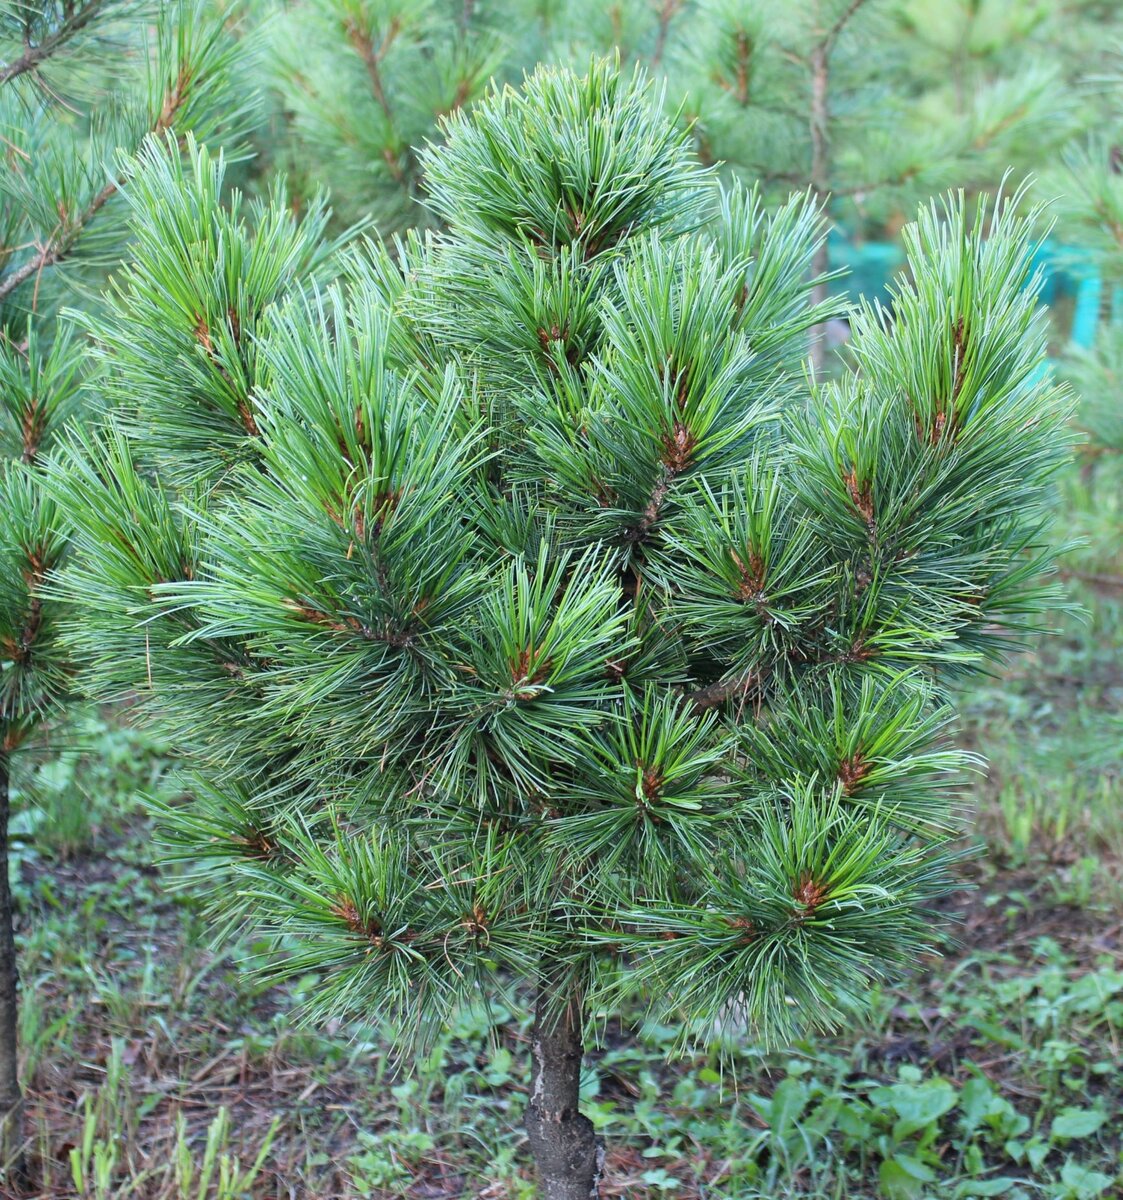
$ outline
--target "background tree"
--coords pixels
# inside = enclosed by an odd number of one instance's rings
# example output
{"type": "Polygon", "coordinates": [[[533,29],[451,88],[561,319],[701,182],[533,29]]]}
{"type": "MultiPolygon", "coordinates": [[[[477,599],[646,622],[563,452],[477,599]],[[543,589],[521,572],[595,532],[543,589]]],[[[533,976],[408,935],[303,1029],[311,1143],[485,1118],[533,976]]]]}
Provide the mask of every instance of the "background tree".
{"type": "MultiPolygon", "coordinates": [[[[807,187],[834,219],[859,232],[894,235],[919,200],[954,182],[993,191],[1011,164],[1034,164],[1044,145],[1058,147],[1070,136],[1078,114],[1063,99],[1063,81],[1051,51],[1058,28],[1069,43],[1085,38],[1100,19],[1093,4],[933,5],[892,0],[623,0],[553,0],[504,0],[415,4],[389,0],[306,0],[276,22],[270,78],[291,126],[291,166],[315,188],[327,181],[344,216],[372,214],[385,234],[436,219],[420,194],[420,148],[440,137],[440,119],[479,98],[490,76],[515,81],[536,62],[587,62],[590,53],[619,54],[624,64],[641,63],[666,81],[667,110],[691,128],[694,147],[704,164],[719,164],[725,176],[763,187],[770,201],[807,187]]],[[[813,268],[820,280],[814,301],[826,298],[831,257],[826,239],[819,246],[813,268]]],[[[820,370],[828,360],[825,339],[814,337],[811,355],[820,370]]]]}
{"type": "Polygon", "coordinates": [[[1078,453],[1080,472],[1071,474],[1068,491],[1075,524],[1087,549],[1068,563],[1068,571],[1095,587],[1117,588],[1120,563],[1118,533],[1121,511],[1123,456],[1123,403],[1120,391],[1123,350],[1123,69],[1119,42],[1109,42],[1082,59],[1086,71],[1075,94],[1083,110],[1093,115],[1092,133],[1072,138],[1054,167],[1043,171],[1038,191],[1054,200],[1061,263],[1089,290],[1088,323],[1073,324],[1072,340],[1060,343],[1059,368],[1081,399],[1073,421],[1082,438],[1078,453]]]}
{"type": "MultiPolygon", "coordinates": [[[[697,19],[681,21],[681,46],[671,51],[671,94],[684,93],[699,156],[769,188],[807,187],[852,234],[894,234],[918,200],[954,183],[971,183],[993,191],[1023,145],[1039,143],[1044,130],[1059,144],[1060,81],[1046,56],[1023,55],[1016,63],[992,62],[956,91],[954,103],[946,95],[950,71],[929,71],[923,51],[958,32],[972,20],[953,5],[908,4],[884,0],[804,0],[797,4],[713,0],[699,5],[697,19]]],[[[825,277],[832,263],[826,242],[814,262],[816,273],[825,277]]],[[[826,363],[826,345],[817,339],[811,351],[818,368],[826,363]]],[[[823,282],[815,299],[827,293],[823,282]]]]}
{"type": "Polygon", "coordinates": [[[1066,369],[1083,401],[1076,420],[1088,438],[1087,454],[1098,456],[1123,453],[1123,404],[1120,399],[1120,369],[1123,364],[1123,304],[1119,303],[1123,286],[1123,175],[1120,171],[1120,124],[1117,120],[1113,129],[1109,123],[1093,140],[1068,148],[1063,169],[1046,176],[1046,186],[1062,188],[1057,205],[1065,233],[1079,249],[1081,270],[1096,270],[1101,282],[1101,317],[1091,349],[1071,348],[1067,356],[1066,369]]]}
{"type": "Polygon", "coordinates": [[[419,190],[421,181],[419,151],[436,132],[439,119],[481,96],[494,72],[503,73],[516,45],[522,51],[519,66],[531,66],[537,48],[523,37],[532,5],[520,0],[500,5],[462,0],[309,0],[274,14],[271,3],[259,6],[269,44],[262,79],[272,86],[279,113],[270,134],[281,146],[268,151],[287,172],[299,194],[312,195],[326,182],[331,187],[334,208],[345,220],[372,215],[387,234],[427,220],[419,190]]]}
{"type": "Polygon", "coordinates": [[[79,0],[73,3],[14,3],[0,13],[0,129],[5,163],[0,178],[0,1112],[4,1114],[3,1157],[17,1175],[22,1172],[22,1129],[17,1047],[17,970],[7,853],[12,756],[59,707],[70,691],[71,667],[57,639],[61,609],[45,586],[66,553],[66,520],[42,489],[43,464],[63,430],[82,418],[82,409],[93,404],[81,342],[59,315],[65,305],[85,305],[124,246],[119,156],[152,132],[195,128],[206,134],[237,133],[245,100],[227,89],[233,47],[219,20],[206,19],[198,3],[174,3],[158,9],[122,0],[79,0]]]}
{"type": "Polygon", "coordinates": [[[527,1132],[547,1198],[595,1197],[603,1152],[578,1103],[579,1070],[592,1012],[635,989],[690,1028],[738,1010],[773,1038],[844,1020],[865,984],[932,941],[928,901],[942,889],[962,756],[946,747],[945,682],[1002,657],[1056,599],[1038,577],[1052,557],[1044,538],[1048,478],[1066,458],[1064,397],[1039,376],[1045,333],[1029,277],[1026,227],[1008,205],[927,209],[907,232],[912,282],[897,289],[891,328],[869,307],[856,318],[855,369],[809,393],[802,365],[807,329],[825,314],[807,301],[824,224],[813,200],[795,197],[770,216],[752,191],[719,188],[645,83],[595,63],[586,78],[548,68],[446,121],[445,144],[422,159],[432,204],[448,234],[339,251],[320,243],[321,216],[296,220],[280,193],[250,221],[220,205],[222,161],[193,151],[190,172],[153,143],[127,189],[137,247],[95,329],[117,413],[101,435],[72,441],[52,494],[74,515],[76,551],[65,568],[71,643],[90,664],[89,688],[101,698],[132,691],[191,758],[195,799],[163,813],[176,846],[222,885],[221,910],[276,932],[272,977],[317,973],[309,1016],[393,1014],[419,1035],[477,996],[535,994],[527,1132]],[[338,274],[331,286],[302,288],[307,273],[338,274]]]}
{"type": "Polygon", "coordinates": [[[1077,420],[1089,437],[1088,449],[1093,455],[1123,451],[1123,409],[1118,396],[1118,371],[1123,353],[1123,117],[1123,39],[1103,45],[1099,55],[1082,59],[1084,75],[1077,80],[1082,106],[1093,115],[1091,134],[1075,137],[1066,146],[1059,165],[1043,173],[1040,192],[1056,196],[1057,221],[1077,274],[1099,279],[1098,321],[1092,348],[1069,347],[1066,366],[1083,400],[1077,420]]]}

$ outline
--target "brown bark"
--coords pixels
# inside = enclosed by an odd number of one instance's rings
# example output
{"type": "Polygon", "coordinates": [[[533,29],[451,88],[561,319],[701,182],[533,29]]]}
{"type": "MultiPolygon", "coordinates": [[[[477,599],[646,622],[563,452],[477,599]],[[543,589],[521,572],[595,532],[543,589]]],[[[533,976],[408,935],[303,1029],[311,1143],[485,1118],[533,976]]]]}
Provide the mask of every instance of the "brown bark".
{"type": "Polygon", "coordinates": [[[8,835],[10,792],[10,759],[6,752],[0,750],[0,1155],[6,1178],[10,1181],[23,1180],[26,1171],[23,1146],[23,1100],[18,1077],[18,977],[8,859],[8,835]]]}
{"type": "MultiPolygon", "coordinates": [[[[811,49],[808,61],[811,91],[809,122],[811,149],[810,185],[819,204],[825,204],[831,191],[830,110],[830,68],[833,51],[846,26],[866,1],[851,0],[847,6],[811,49]]],[[[813,328],[810,352],[812,364],[817,374],[821,373],[827,358],[825,330],[822,326],[813,328]]],[[[811,264],[812,277],[817,278],[830,270],[829,246],[825,239],[814,255],[811,264]]],[[[817,284],[810,293],[811,304],[820,304],[828,298],[828,284],[817,284]]]]}
{"type": "MultiPolygon", "coordinates": [[[[810,60],[811,74],[810,138],[811,144],[811,187],[818,203],[823,206],[828,199],[830,170],[828,89],[829,81],[829,48],[825,42],[813,48],[810,60]]],[[[825,365],[827,350],[824,329],[819,325],[812,329],[810,353],[815,374],[820,375],[825,365]]],[[[811,264],[812,278],[819,278],[829,270],[829,249],[826,237],[816,249],[811,264]]],[[[828,284],[816,283],[811,292],[810,300],[813,305],[822,304],[828,297],[828,284]]]]}
{"type": "MultiPolygon", "coordinates": [[[[86,227],[123,184],[123,174],[106,184],[73,221],[61,220],[58,227],[39,248],[37,253],[6,277],[0,280],[0,302],[33,276],[36,280],[33,308],[37,306],[38,280],[44,270],[65,260],[71,253],[86,227]]],[[[171,126],[186,100],[190,81],[190,72],[183,68],[173,86],[165,96],[161,108],[152,125],[151,133],[164,134],[171,126]]]]}
{"type": "Polygon", "coordinates": [[[532,1065],[531,1094],[525,1122],[530,1147],[538,1169],[543,1200],[597,1200],[605,1150],[589,1119],[579,1112],[580,1073],[583,1054],[583,998],[581,988],[552,966],[545,965],[539,982],[532,1039],[532,1065]]]}

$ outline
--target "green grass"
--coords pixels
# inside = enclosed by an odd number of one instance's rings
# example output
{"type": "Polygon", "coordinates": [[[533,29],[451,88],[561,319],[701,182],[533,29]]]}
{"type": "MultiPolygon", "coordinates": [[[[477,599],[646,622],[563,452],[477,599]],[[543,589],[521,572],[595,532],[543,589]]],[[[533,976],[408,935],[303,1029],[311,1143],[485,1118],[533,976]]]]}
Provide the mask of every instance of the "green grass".
{"type": "MultiPolygon", "coordinates": [[[[963,739],[992,761],[976,790],[971,839],[981,852],[963,866],[963,888],[946,905],[961,916],[946,957],[926,959],[898,986],[878,990],[846,1036],[807,1042],[768,1056],[747,1037],[726,1030],[725,1048],[672,1060],[677,1029],[633,1025],[627,1012],[601,1014],[604,1042],[589,1058],[584,1105],[612,1145],[605,1196],[723,1200],[755,1197],[1064,1200],[1120,1195],[1123,1183],[1123,801],[1123,594],[1115,463],[1068,487],[1069,522],[1088,542],[1065,561],[1085,617],[1060,616],[1057,635],[963,698],[963,739]]],[[[22,914],[23,1045],[39,1196],[173,1200],[246,1197],[523,1199],[534,1195],[520,1128],[527,1087],[526,1015],[499,1010],[468,1013],[406,1074],[391,1068],[389,1028],[306,1030],[291,1021],[308,979],[288,991],[260,989],[238,965],[255,947],[249,941],[213,951],[200,912],[153,868],[151,831],[138,794],[171,787],[160,746],[92,713],[37,761],[23,757],[19,778],[15,880],[22,914]]]]}

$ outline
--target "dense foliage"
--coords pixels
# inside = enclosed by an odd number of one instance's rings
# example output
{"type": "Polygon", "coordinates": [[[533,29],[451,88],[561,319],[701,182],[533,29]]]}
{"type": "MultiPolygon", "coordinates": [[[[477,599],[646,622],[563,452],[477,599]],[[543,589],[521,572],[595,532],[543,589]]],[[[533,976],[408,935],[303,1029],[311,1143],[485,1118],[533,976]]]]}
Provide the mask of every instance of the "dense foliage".
{"type": "Polygon", "coordinates": [[[5,1115],[3,1158],[17,1157],[21,1140],[16,1066],[16,971],[6,859],[10,757],[65,702],[71,690],[72,666],[57,640],[62,608],[47,586],[67,551],[67,514],[43,489],[43,466],[62,432],[98,406],[78,337],[63,316],[67,305],[90,304],[107,270],[120,260],[125,242],[124,208],[118,195],[123,165],[148,134],[193,129],[211,138],[239,137],[245,127],[245,97],[228,88],[238,47],[223,25],[200,4],[185,1],[152,7],[125,0],[84,0],[64,4],[21,2],[0,11],[0,134],[5,152],[0,184],[0,1109],[5,1115]]]}
{"type": "Polygon", "coordinates": [[[263,73],[278,112],[267,150],[290,171],[299,190],[330,182],[337,209],[351,216],[372,213],[385,231],[434,219],[422,203],[420,150],[427,140],[441,138],[440,119],[479,100],[491,76],[515,83],[538,62],[581,63],[591,54],[619,54],[625,65],[642,64],[667,82],[667,110],[688,127],[700,158],[749,183],[762,182],[773,198],[810,183],[851,223],[876,230],[940,187],[968,182],[991,187],[1008,165],[1032,163],[1090,117],[1069,101],[1053,47],[1060,41],[1083,63],[1094,53],[1109,18],[1092,3],[908,3],[883,0],[805,0],[748,4],[735,0],[552,0],[309,0],[276,13],[270,1],[258,5],[270,47],[263,73]]]}
{"type": "Polygon", "coordinates": [[[1028,271],[1028,228],[1008,202],[926,208],[906,235],[912,278],[895,292],[893,318],[867,307],[855,315],[854,369],[816,386],[802,372],[808,329],[826,315],[807,301],[823,223],[813,199],[795,197],[769,216],[754,191],[717,185],[645,83],[596,62],[584,78],[548,68],[447,121],[444,146],[422,156],[431,203],[447,233],[398,244],[324,244],[322,208],[296,218],[280,192],[251,211],[221,203],[223,160],[191,146],[188,166],[155,139],[126,187],[136,248],[93,328],[114,416],[102,433],[71,441],[52,488],[77,525],[64,588],[77,614],[68,631],[98,697],[134,695],[191,761],[197,798],[165,815],[181,847],[223,885],[220,907],[279,934],[273,974],[319,972],[312,1016],[398,1011],[408,1026],[442,1023],[465,1000],[539,980],[530,1132],[549,1195],[588,1194],[597,1151],[576,1106],[576,1062],[588,1007],[638,984],[654,1005],[709,1020],[738,1008],[771,1035],[839,1019],[873,977],[928,941],[927,901],[942,888],[962,757],[945,746],[944,683],[1002,657],[1056,598],[1038,579],[1052,557],[1044,537],[1049,477],[1067,458],[1065,399],[1040,374],[1045,332],[1028,271]]]}

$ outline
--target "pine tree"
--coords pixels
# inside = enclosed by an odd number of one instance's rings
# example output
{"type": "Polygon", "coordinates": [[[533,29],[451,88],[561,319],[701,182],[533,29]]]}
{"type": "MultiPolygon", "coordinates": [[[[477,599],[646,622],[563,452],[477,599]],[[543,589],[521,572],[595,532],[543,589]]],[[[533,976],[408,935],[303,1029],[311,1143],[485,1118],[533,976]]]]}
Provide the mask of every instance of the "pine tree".
{"type": "Polygon", "coordinates": [[[1066,238],[1078,247],[1080,272],[1096,271],[1100,279],[1101,318],[1096,329],[1094,344],[1089,348],[1071,347],[1066,355],[1065,370],[1082,400],[1076,422],[1087,438],[1086,460],[1090,470],[1095,459],[1104,455],[1123,453],[1123,404],[1120,400],[1118,379],[1123,363],[1123,178],[1121,171],[1118,119],[1089,141],[1069,147],[1061,170],[1046,175],[1047,185],[1057,189],[1057,206],[1066,238]]]}
{"type": "Polygon", "coordinates": [[[43,467],[63,431],[81,418],[83,408],[93,403],[79,339],[61,315],[65,306],[85,304],[121,251],[124,210],[118,198],[119,158],[151,132],[194,127],[205,133],[238,132],[241,102],[226,89],[233,47],[221,24],[195,3],[169,4],[161,11],[126,0],[77,0],[37,3],[7,4],[0,16],[0,121],[5,161],[0,182],[0,1111],[3,1115],[2,1157],[13,1177],[23,1174],[22,1111],[17,1049],[17,970],[7,853],[12,757],[63,704],[71,691],[72,667],[57,638],[63,607],[49,594],[48,579],[63,561],[68,547],[65,515],[43,489],[43,467]]]}
{"type": "MultiPolygon", "coordinates": [[[[329,183],[338,208],[351,218],[371,213],[384,234],[431,223],[437,214],[421,202],[421,148],[440,134],[440,119],[478,99],[491,76],[513,81],[539,61],[563,64],[587,61],[591,52],[645,65],[667,83],[667,110],[691,129],[694,149],[704,163],[718,165],[725,177],[761,187],[769,200],[809,187],[834,222],[880,233],[923,198],[955,182],[993,192],[1011,164],[1028,171],[1072,134],[1073,120],[1052,45],[1072,42],[1096,20],[1034,2],[994,5],[967,0],[938,7],[882,0],[697,0],[484,0],[465,4],[460,0],[318,0],[292,9],[277,27],[275,81],[292,126],[292,159],[316,184],[329,183]]],[[[832,263],[827,240],[820,242],[812,269],[821,280],[813,300],[826,299],[832,263]]],[[[816,337],[810,353],[819,371],[829,361],[825,338],[816,337]]]]}
{"type": "MultiPolygon", "coordinates": [[[[670,75],[674,89],[687,95],[685,115],[692,120],[696,146],[705,161],[722,162],[736,175],[760,180],[767,187],[810,186],[835,220],[859,231],[882,232],[919,201],[953,182],[993,190],[1027,143],[1039,153],[1050,135],[1055,146],[1063,137],[1057,115],[1062,96],[1057,74],[1044,55],[1025,54],[1014,63],[989,63],[968,82],[941,60],[942,42],[950,42],[952,63],[975,62],[967,53],[968,34],[977,20],[975,0],[938,6],[871,0],[804,0],[748,4],[740,0],[711,0],[700,5],[697,20],[682,23],[681,48],[672,53],[670,75]]],[[[824,279],[833,264],[825,242],[814,264],[824,279]]],[[[827,349],[821,339],[811,349],[817,369],[825,366],[827,349]]],[[[1009,10],[1023,6],[1005,4],[1008,36],[1017,25],[1009,10]]],[[[815,298],[826,296],[825,282],[815,298]]]]}
{"type": "Polygon", "coordinates": [[[426,210],[420,202],[420,148],[437,133],[438,120],[481,97],[492,75],[509,73],[512,61],[528,67],[541,47],[529,37],[531,5],[524,0],[476,5],[473,0],[312,0],[278,14],[264,13],[270,45],[267,74],[288,129],[279,158],[288,167],[295,186],[314,195],[323,182],[330,183],[335,211],[349,220],[372,214],[386,234],[426,221],[426,210]]]}
{"type": "Polygon", "coordinates": [[[269,978],[317,975],[309,1017],[375,1019],[400,1027],[399,1053],[480,995],[518,1005],[533,987],[532,1080],[525,1125],[547,1198],[595,1197],[604,1151],[577,1098],[590,1014],[638,995],[689,1030],[739,1012],[771,1040],[846,1020],[867,986],[933,942],[931,899],[946,887],[965,757],[948,743],[950,684],[1011,653],[1057,599],[1044,581],[1049,478],[1067,459],[1065,395],[1040,376],[1045,336],[1016,196],[971,210],[961,198],[923,210],[906,232],[912,279],[896,288],[893,317],[866,306],[855,317],[854,367],[833,382],[808,383],[807,332],[825,313],[808,301],[824,218],[813,198],[796,196],[769,214],[756,194],[703,168],[651,85],[596,62],[585,77],[549,68],[449,119],[421,165],[443,233],[381,245],[322,243],[323,209],[297,219],[280,193],[251,213],[221,206],[223,160],[194,149],[187,168],[152,143],[126,189],[137,247],[94,330],[116,413],[101,433],[72,440],[52,491],[77,524],[63,583],[75,614],[67,634],[97,697],[131,694],[178,744],[194,771],[193,800],[161,811],[171,849],[221,892],[215,914],[274,932],[269,978]]]}
{"type": "MultiPolygon", "coordinates": [[[[1065,572],[1096,590],[1115,588],[1121,565],[1119,527],[1123,512],[1123,406],[1118,385],[1123,364],[1123,52],[1123,42],[1103,36],[1097,46],[1076,59],[1073,69],[1077,76],[1074,98],[1085,112],[1084,133],[1072,139],[1054,164],[1042,170],[1038,193],[1051,198],[1055,224],[1054,255],[1059,266],[1079,282],[1069,340],[1062,324],[1054,333],[1060,342],[1058,371],[1080,397],[1073,421],[1079,437],[1078,459],[1080,470],[1068,476],[1065,489],[1069,521],[1078,537],[1079,551],[1066,557],[1065,572]]],[[[1109,16],[1123,22],[1123,14],[1103,14],[1106,28],[1109,16]]]]}
{"type": "Polygon", "coordinates": [[[1094,474],[1096,459],[1123,453],[1123,406],[1120,402],[1118,380],[1123,361],[1123,43],[1116,42],[1101,59],[1085,59],[1085,75],[1080,79],[1082,100],[1093,115],[1092,134],[1072,139],[1054,170],[1043,172],[1041,192],[1055,196],[1057,224],[1077,275],[1099,279],[1098,318],[1091,347],[1072,345],[1066,351],[1064,367],[1082,400],[1076,421],[1087,440],[1084,448],[1086,473],[1094,474]]]}

